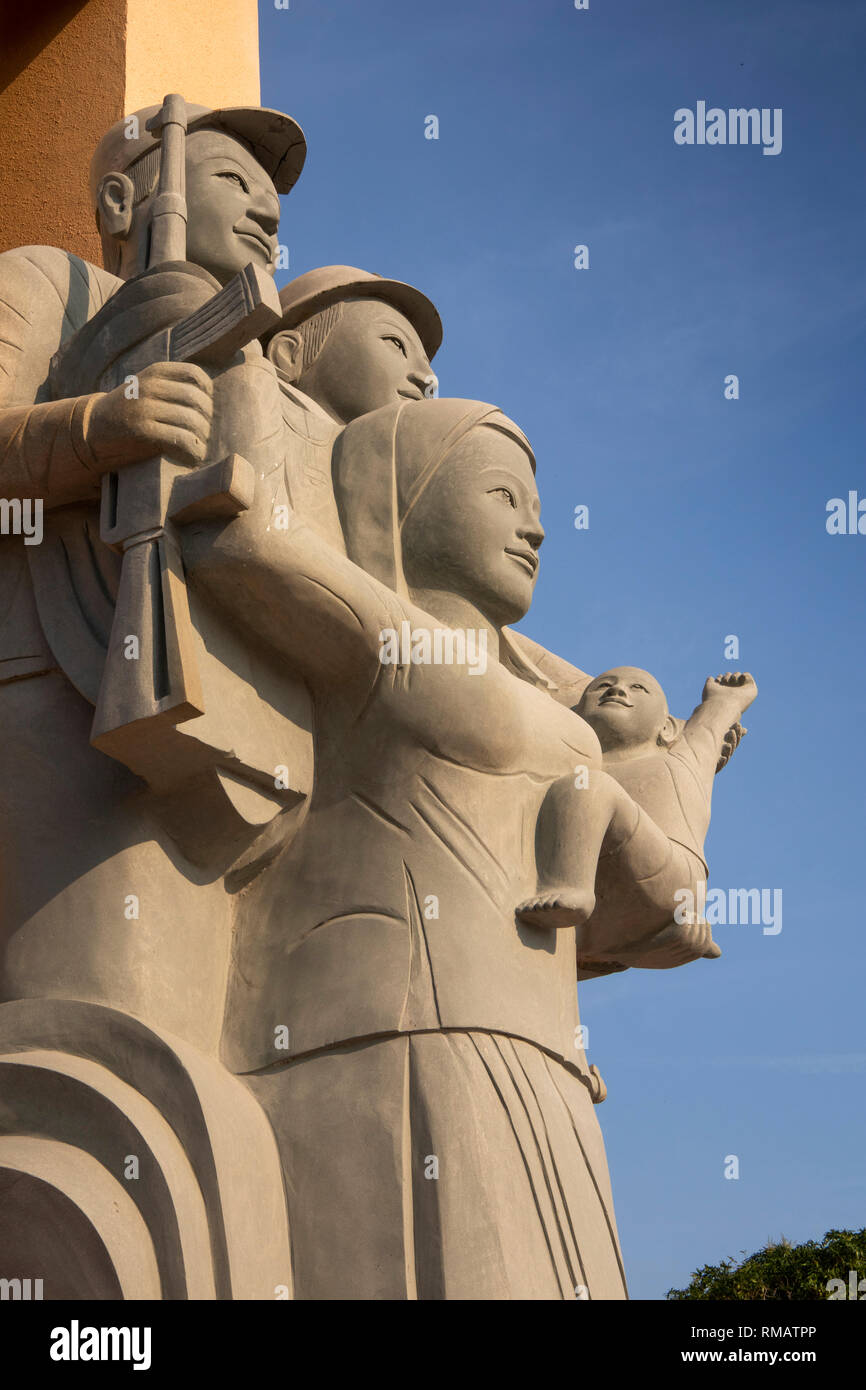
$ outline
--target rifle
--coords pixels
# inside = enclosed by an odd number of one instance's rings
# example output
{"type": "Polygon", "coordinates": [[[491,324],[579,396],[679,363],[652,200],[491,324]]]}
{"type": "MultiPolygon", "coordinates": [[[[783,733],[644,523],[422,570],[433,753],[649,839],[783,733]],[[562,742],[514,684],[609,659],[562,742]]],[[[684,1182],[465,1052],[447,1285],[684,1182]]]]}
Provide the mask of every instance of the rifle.
{"type": "MultiPolygon", "coordinates": [[[[100,538],[122,555],[120,580],[109,645],[92,728],[91,743],[104,752],[123,758],[123,751],[160,726],[172,726],[205,713],[177,527],[203,517],[231,517],[251,506],[256,472],[244,457],[235,455],[193,470],[163,455],[134,464],[102,478],[100,538]]],[[[227,367],[239,350],[280,321],[281,311],[277,289],[268,273],[251,263],[198,310],[148,341],[142,354],[126,359],[117,380],[156,361],[186,361],[212,367],[227,367]]],[[[185,144],[187,120],[184,98],[172,93],[146,127],[162,134],[159,179],[152,210],[147,272],[186,261],[185,144]]]]}

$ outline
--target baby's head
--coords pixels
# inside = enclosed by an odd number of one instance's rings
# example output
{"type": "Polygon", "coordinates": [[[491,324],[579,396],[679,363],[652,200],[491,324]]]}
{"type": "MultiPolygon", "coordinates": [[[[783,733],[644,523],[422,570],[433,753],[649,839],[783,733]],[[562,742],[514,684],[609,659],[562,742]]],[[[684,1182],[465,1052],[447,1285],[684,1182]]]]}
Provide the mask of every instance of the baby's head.
{"type": "Polygon", "coordinates": [[[625,666],[610,669],[591,681],[574,710],[587,721],[598,736],[603,752],[615,749],[646,749],[669,746],[677,735],[676,725],[669,714],[665,694],[658,682],[651,674],[639,668],[625,666]]]}

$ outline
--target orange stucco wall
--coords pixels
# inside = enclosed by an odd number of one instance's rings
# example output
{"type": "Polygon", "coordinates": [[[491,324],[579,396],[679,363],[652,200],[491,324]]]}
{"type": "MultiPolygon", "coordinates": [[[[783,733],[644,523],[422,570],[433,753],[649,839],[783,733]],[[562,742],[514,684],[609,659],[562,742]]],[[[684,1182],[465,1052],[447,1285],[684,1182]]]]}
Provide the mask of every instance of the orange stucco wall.
{"type": "Polygon", "coordinates": [[[68,3],[30,8],[24,0],[5,18],[2,69],[4,89],[0,95],[0,157],[2,161],[2,197],[0,201],[0,249],[35,243],[59,245],[100,263],[99,241],[87,195],[87,173],[90,157],[99,134],[124,114],[126,10],[125,0],[88,0],[83,4],[68,3]]]}
{"type": "Polygon", "coordinates": [[[99,241],[87,193],[87,173],[92,150],[109,125],[130,111],[162,99],[170,91],[180,91],[188,100],[214,106],[259,103],[257,0],[57,0],[49,6],[28,7],[27,0],[18,0],[3,19],[0,37],[0,159],[3,195],[0,199],[0,250],[31,243],[56,244],[101,264],[99,241]]]}

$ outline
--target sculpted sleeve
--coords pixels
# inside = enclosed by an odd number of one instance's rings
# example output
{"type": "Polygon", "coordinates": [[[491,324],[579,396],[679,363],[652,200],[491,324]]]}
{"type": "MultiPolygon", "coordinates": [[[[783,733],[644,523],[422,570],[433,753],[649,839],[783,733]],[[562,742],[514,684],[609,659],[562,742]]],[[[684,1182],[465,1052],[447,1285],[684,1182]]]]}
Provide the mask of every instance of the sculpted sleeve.
{"type": "Polygon", "coordinates": [[[260,487],[261,501],[248,513],[215,530],[213,523],[194,523],[183,528],[183,555],[192,583],[244,629],[287,660],[311,685],[340,682],[346,689],[370,688],[380,671],[379,634],[385,628],[398,626],[406,611],[398,596],[328,544],[321,536],[281,502],[284,515],[288,510],[288,526],[275,524],[266,492],[260,487]]]}
{"type": "Polygon", "coordinates": [[[702,780],[707,788],[711,788],[726,732],[736,720],[736,711],[727,706],[723,700],[704,702],[697,707],[684,726],[681,737],[675,747],[683,745],[687,747],[702,780]]]}
{"type": "Polygon", "coordinates": [[[89,319],[122,282],[76,257],[51,247],[27,247],[0,254],[0,493],[7,497],[41,498],[48,507],[98,498],[100,477],[86,439],[88,421],[95,395],[56,401],[49,400],[48,381],[51,357],[60,345],[89,319]]]}

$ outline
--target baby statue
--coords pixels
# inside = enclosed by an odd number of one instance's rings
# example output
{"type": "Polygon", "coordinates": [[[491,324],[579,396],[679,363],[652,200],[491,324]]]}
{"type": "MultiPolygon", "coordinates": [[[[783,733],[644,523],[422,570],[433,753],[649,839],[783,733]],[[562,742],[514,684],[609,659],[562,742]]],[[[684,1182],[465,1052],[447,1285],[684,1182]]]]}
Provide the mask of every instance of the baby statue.
{"type": "Polygon", "coordinates": [[[677,891],[687,889],[700,904],[708,873],[702,846],[709,825],[713,777],[726,763],[745,732],[738,720],[757,695],[757,685],[749,673],[728,673],[707,679],[700,704],[686,722],[670,716],[662,687],[650,673],[630,666],[606,671],[587,686],[575,708],[597,734],[603,754],[601,771],[576,768],[577,775],[560,778],[549,787],[539,812],[537,832],[538,894],[518,908],[519,920],[538,926],[578,928],[578,960],[664,969],[703,956],[714,958],[721,954],[701,913],[674,912],[683,899],[677,891]]]}

